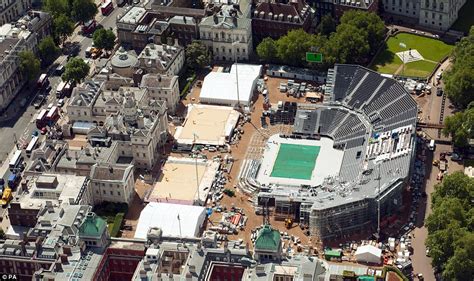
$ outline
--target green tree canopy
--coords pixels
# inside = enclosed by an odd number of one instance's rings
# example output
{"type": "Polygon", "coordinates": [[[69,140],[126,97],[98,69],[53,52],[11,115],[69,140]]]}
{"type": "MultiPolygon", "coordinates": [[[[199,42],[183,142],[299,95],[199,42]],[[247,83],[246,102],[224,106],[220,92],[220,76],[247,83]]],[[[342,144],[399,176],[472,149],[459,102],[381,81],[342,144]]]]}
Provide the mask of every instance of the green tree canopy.
{"type": "Polygon", "coordinates": [[[469,147],[469,139],[474,138],[474,106],[462,112],[458,112],[451,116],[447,116],[444,122],[445,126],[442,133],[446,136],[451,136],[453,140],[455,146],[460,147],[469,147]]]}
{"type": "Polygon", "coordinates": [[[60,52],[60,48],[56,45],[52,37],[51,36],[47,36],[41,40],[38,46],[38,49],[41,61],[44,63],[42,64],[48,65],[52,63],[57,57],[60,52]]]}
{"type": "Polygon", "coordinates": [[[108,29],[104,29],[102,28],[96,30],[93,35],[93,42],[95,47],[103,49],[109,51],[113,49],[115,45],[115,41],[116,37],[112,30],[108,29]]]}
{"type": "Polygon", "coordinates": [[[363,63],[366,59],[370,51],[370,47],[367,38],[367,32],[349,24],[342,24],[337,27],[337,31],[331,35],[326,46],[325,53],[326,63],[331,65],[335,63],[363,63]]]}
{"type": "Polygon", "coordinates": [[[268,37],[262,40],[262,42],[260,42],[256,48],[257,56],[258,54],[259,58],[267,62],[273,62],[276,60],[277,56],[277,50],[275,41],[272,38],[268,37]]]}
{"type": "Polygon", "coordinates": [[[67,16],[63,14],[58,16],[53,19],[53,32],[55,37],[55,41],[56,41],[60,44],[65,41],[68,37],[72,35],[74,30],[74,22],[67,16]]]}
{"type": "Polygon", "coordinates": [[[192,43],[187,46],[185,51],[186,61],[187,64],[190,68],[195,69],[201,68],[206,66],[210,64],[211,60],[209,52],[207,47],[202,43],[198,41],[193,41],[192,43]]]}
{"type": "Polygon", "coordinates": [[[336,31],[336,27],[337,25],[335,19],[329,14],[322,16],[321,21],[316,29],[316,32],[320,33],[322,35],[326,36],[330,36],[330,34],[336,31]]]}
{"type": "Polygon", "coordinates": [[[69,1],[67,0],[43,0],[43,9],[51,14],[53,18],[55,18],[61,15],[65,15],[66,16],[70,15],[70,8],[69,1]]]}
{"type": "Polygon", "coordinates": [[[453,103],[462,108],[466,108],[470,103],[474,101],[474,27],[471,27],[469,35],[460,40],[453,50],[452,57],[453,63],[451,69],[446,72],[444,76],[445,88],[447,95],[453,103]]]}
{"type": "Polygon", "coordinates": [[[286,64],[295,65],[305,65],[306,63],[305,56],[306,58],[306,52],[314,51],[318,51],[324,46],[325,40],[322,36],[316,35],[312,35],[308,33],[301,29],[292,30],[287,33],[287,35],[282,37],[276,41],[277,56],[279,60],[286,64]]]}
{"type": "Polygon", "coordinates": [[[89,73],[90,67],[83,59],[78,57],[74,57],[69,60],[65,67],[65,71],[62,76],[63,81],[73,81],[77,83],[81,82],[88,74],[89,73]]]}
{"type": "Polygon", "coordinates": [[[370,12],[366,12],[358,10],[349,10],[344,13],[340,19],[341,25],[348,25],[364,31],[366,32],[366,39],[369,43],[370,49],[373,53],[377,48],[384,38],[386,30],[385,25],[381,18],[377,14],[370,12]]]}
{"type": "Polygon", "coordinates": [[[94,1],[92,0],[73,0],[72,11],[71,16],[77,21],[82,22],[86,22],[94,18],[98,11],[97,7],[94,1]]]}
{"type": "Polygon", "coordinates": [[[32,51],[23,51],[19,53],[20,63],[20,69],[22,73],[26,76],[27,80],[31,81],[35,79],[36,79],[40,72],[40,61],[35,55],[32,51]]]}
{"type": "Polygon", "coordinates": [[[433,266],[439,267],[442,271],[443,276],[445,280],[473,280],[474,256],[474,250],[473,223],[474,207],[472,203],[474,199],[474,179],[468,177],[461,172],[456,172],[445,177],[442,182],[435,187],[432,200],[432,207],[433,211],[428,217],[426,221],[428,232],[428,237],[425,244],[430,248],[430,252],[433,266]]]}

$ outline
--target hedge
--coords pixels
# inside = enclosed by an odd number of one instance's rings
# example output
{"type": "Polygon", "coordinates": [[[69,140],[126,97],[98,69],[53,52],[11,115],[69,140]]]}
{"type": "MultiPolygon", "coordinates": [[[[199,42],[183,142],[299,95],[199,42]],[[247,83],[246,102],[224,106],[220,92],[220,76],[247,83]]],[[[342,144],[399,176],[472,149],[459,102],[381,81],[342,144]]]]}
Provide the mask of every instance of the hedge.
{"type": "Polygon", "coordinates": [[[112,228],[111,227],[110,236],[113,237],[117,237],[119,233],[125,214],[123,213],[118,213],[115,217],[112,228]]]}
{"type": "Polygon", "coordinates": [[[386,276],[387,272],[391,271],[397,273],[397,275],[403,279],[405,281],[409,281],[409,280],[397,267],[391,266],[384,266],[382,273],[382,277],[385,278],[386,278],[386,276]]]}
{"type": "Polygon", "coordinates": [[[187,82],[185,86],[181,92],[180,96],[183,97],[185,97],[189,89],[196,78],[196,74],[193,74],[190,78],[188,82],[187,82]]]}

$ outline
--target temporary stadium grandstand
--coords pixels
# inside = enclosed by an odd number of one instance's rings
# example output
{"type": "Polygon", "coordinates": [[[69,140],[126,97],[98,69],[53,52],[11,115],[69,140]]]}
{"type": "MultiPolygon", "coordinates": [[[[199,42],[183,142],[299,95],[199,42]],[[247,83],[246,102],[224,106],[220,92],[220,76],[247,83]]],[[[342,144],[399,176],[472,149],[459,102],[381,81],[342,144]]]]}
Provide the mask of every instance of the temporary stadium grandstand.
{"type": "Polygon", "coordinates": [[[246,192],[255,194],[258,204],[257,208],[269,207],[276,219],[292,218],[296,221],[309,226],[311,235],[322,240],[343,236],[357,231],[369,229],[377,223],[378,203],[382,219],[397,212],[402,206],[402,191],[407,181],[414,158],[417,114],[417,104],[404,87],[395,81],[363,67],[354,65],[336,65],[328,74],[324,104],[298,104],[295,115],[292,135],[269,136],[262,159],[247,160],[241,170],[239,187],[246,192]],[[282,167],[274,167],[286,162],[280,158],[285,157],[286,153],[279,153],[291,143],[307,147],[309,141],[321,147],[312,157],[308,151],[298,164],[313,170],[313,176],[306,175],[299,177],[281,176],[282,167]],[[338,161],[336,153],[323,154],[325,149],[337,150],[342,160],[338,161]],[[325,171],[324,177],[318,177],[318,171],[325,171]],[[333,145],[326,149],[327,144],[333,145]]]}

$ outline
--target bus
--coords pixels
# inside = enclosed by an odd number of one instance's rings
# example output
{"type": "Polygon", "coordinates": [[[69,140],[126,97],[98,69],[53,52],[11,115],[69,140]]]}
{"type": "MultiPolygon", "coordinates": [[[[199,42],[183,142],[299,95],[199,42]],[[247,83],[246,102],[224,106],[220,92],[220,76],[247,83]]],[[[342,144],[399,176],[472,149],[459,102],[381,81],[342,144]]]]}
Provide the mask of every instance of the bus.
{"type": "Polygon", "coordinates": [[[15,169],[22,163],[23,159],[21,152],[21,150],[17,150],[14,154],[12,159],[11,159],[9,164],[9,168],[12,172],[15,169]]]}
{"type": "Polygon", "coordinates": [[[94,32],[96,27],[96,21],[93,19],[87,22],[86,21],[82,27],[82,30],[83,34],[90,34],[94,32]]]}
{"type": "Polygon", "coordinates": [[[50,126],[56,122],[59,118],[59,108],[57,106],[53,106],[49,111],[46,116],[46,119],[50,126]]]}
{"type": "Polygon", "coordinates": [[[61,81],[57,87],[56,90],[56,96],[57,98],[61,98],[63,94],[65,86],[66,86],[66,82],[62,81],[61,81]]]}
{"type": "Polygon", "coordinates": [[[107,15],[111,12],[114,8],[113,4],[111,0],[106,0],[101,6],[100,8],[102,15],[106,16],[107,15]]]}
{"type": "Polygon", "coordinates": [[[42,73],[37,81],[37,87],[38,89],[42,89],[44,87],[48,84],[49,84],[49,80],[46,73],[42,73]]]}
{"type": "Polygon", "coordinates": [[[26,155],[29,157],[34,149],[35,149],[38,143],[39,137],[37,136],[33,136],[26,149],[26,155]]]}
{"type": "Polygon", "coordinates": [[[36,127],[39,129],[41,129],[47,125],[47,121],[46,118],[48,111],[46,109],[42,109],[38,115],[36,119],[36,127]]]}

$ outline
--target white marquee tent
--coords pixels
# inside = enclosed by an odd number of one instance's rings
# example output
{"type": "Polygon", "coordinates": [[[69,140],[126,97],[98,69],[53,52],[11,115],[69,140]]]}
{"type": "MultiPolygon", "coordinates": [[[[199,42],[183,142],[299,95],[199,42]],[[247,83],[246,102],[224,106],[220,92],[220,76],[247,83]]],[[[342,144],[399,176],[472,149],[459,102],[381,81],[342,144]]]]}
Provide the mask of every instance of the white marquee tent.
{"type": "Polygon", "coordinates": [[[206,216],[206,211],[204,207],[199,206],[164,203],[151,202],[141,211],[134,238],[145,239],[149,228],[153,227],[157,227],[161,228],[163,236],[178,237],[198,237],[206,216]]]}
{"type": "Polygon", "coordinates": [[[204,79],[200,95],[200,102],[203,103],[231,106],[236,106],[239,99],[241,106],[246,106],[250,105],[257,82],[262,70],[262,65],[238,64],[232,65],[230,73],[218,72],[210,72],[204,79]],[[237,94],[237,81],[239,91],[237,94]]]}
{"type": "Polygon", "coordinates": [[[370,245],[365,245],[357,248],[355,255],[357,261],[360,262],[364,262],[376,264],[381,264],[382,250],[374,246],[370,245]]]}

